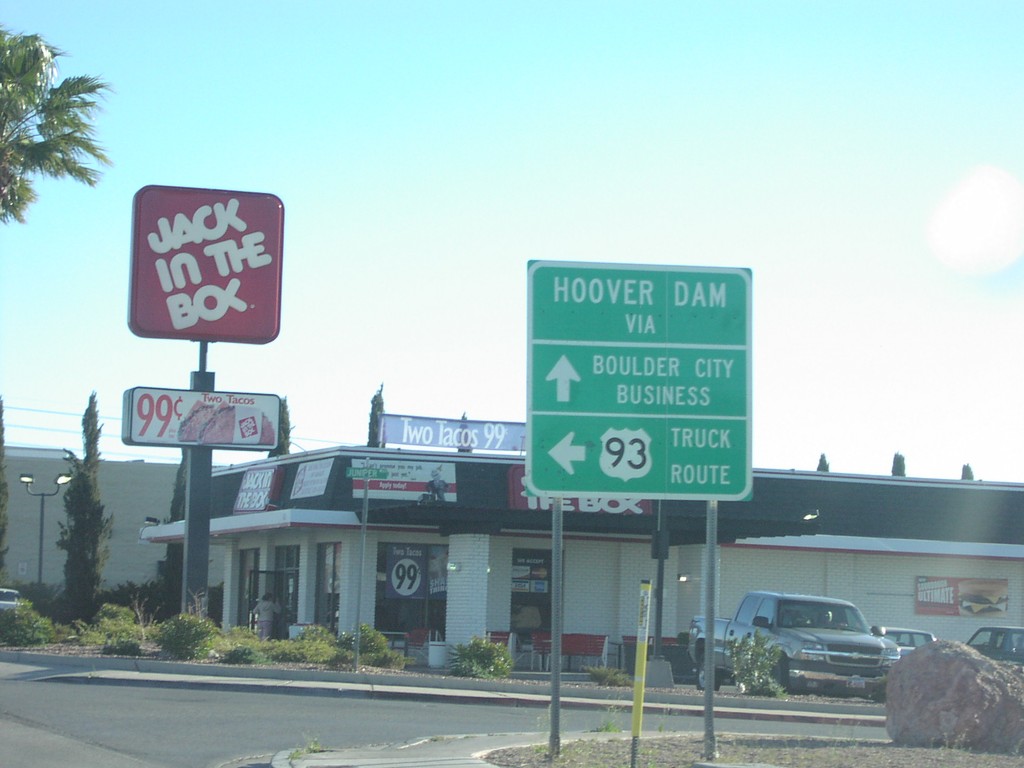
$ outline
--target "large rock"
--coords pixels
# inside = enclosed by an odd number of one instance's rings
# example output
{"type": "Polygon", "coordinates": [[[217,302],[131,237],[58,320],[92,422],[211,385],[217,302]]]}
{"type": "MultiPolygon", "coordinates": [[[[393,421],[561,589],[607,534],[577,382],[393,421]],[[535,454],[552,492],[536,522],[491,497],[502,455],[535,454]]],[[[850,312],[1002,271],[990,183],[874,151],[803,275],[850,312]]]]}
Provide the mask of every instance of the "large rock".
{"type": "Polygon", "coordinates": [[[1020,666],[990,660],[962,643],[937,641],[914,651],[899,661],[889,673],[886,695],[887,732],[897,744],[917,746],[945,746],[1014,754],[1024,752],[1024,673],[1020,666]]]}

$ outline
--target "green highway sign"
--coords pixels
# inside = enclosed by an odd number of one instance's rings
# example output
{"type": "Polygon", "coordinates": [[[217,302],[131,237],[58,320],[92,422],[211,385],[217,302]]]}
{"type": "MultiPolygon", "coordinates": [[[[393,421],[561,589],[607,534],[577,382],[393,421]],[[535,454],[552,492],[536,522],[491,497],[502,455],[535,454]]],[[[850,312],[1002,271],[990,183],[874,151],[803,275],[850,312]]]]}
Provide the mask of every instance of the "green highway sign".
{"type": "Polygon", "coordinates": [[[751,272],[745,269],[535,261],[528,268],[529,318],[526,480],[531,493],[568,496],[623,494],[648,498],[712,500],[742,500],[749,497],[752,485],[751,450],[751,272]]]}

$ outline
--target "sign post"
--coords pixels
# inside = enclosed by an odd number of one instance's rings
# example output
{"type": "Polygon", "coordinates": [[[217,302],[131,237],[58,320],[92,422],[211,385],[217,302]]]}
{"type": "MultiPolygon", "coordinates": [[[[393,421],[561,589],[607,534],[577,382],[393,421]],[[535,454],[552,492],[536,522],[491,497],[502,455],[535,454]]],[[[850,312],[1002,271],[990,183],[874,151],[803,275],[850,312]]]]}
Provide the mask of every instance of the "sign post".
{"type": "Polygon", "coordinates": [[[387,470],[370,465],[367,457],[366,466],[359,468],[350,466],[346,470],[346,478],[364,480],[362,510],[360,524],[360,550],[358,562],[358,570],[355,615],[354,642],[354,669],[358,673],[360,665],[361,624],[361,602],[363,587],[363,575],[364,569],[368,519],[369,479],[386,479],[389,474],[387,470]]]}
{"type": "Polygon", "coordinates": [[[634,681],[634,693],[632,721],[631,768],[636,768],[639,739],[641,732],[645,685],[651,590],[651,584],[649,580],[642,580],[639,604],[638,629],[635,660],[634,681]]]}
{"type": "MultiPolygon", "coordinates": [[[[128,326],[135,335],[145,338],[181,339],[199,342],[199,370],[192,373],[191,392],[199,399],[214,388],[214,373],[206,368],[208,342],[270,343],[280,330],[280,313],[284,208],[277,196],[260,193],[150,185],[138,190],[133,200],[128,326]]],[[[238,448],[255,441],[258,449],[265,450],[277,446],[277,435],[263,437],[266,415],[259,417],[253,412],[232,424],[233,413],[221,412],[214,426],[201,419],[210,430],[210,440],[182,435],[185,418],[166,393],[136,401],[126,392],[127,416],[123,438],[127,444],[185,444],[187,489],[182,587],[182,611],[206,611],[213,447],[238,448]],[[132,413],[145,425],[136,430],[130,426],[132,413]],[[159,423],[153,430],[157,439],[146,435],[155,418],[159,423]],[[176,428],[167,439],[163,439],[174,420],[176,428]],[[230,433],[242,429],[239,438],[230,433]]]]}

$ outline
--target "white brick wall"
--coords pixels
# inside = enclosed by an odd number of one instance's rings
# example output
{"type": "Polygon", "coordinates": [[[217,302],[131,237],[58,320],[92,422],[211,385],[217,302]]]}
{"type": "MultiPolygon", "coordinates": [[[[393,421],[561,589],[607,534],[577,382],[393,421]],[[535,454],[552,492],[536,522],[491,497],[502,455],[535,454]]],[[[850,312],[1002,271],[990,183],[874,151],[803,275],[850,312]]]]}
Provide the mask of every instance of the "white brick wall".
{"type": "Polygon", "coordinates": [[[942,556],[769,548],[762,549],[726,546],[721,549],[722,563],[720,570],[720,615],[732,615],[746,591],[764,589],[826,595],[849,600],[857,605],[871,624],[927,629],[943,639],[966,641],[976,628],[985,624],[1024,625],[1024,563],[1015,560],[961,556],[942,556]],[[1007,579],[1010,599],[1007,612],[985,616],[929,616],[915,613],[915,580],[917,576],[940,576],[962,578],[990,578],[1007,579]]]}
{"type": "Polygon", "coordinates": [[[511,624],[511,575],[513,539],[506,537],[490,537],[490,552],[489,561],[491,570],[488,582],[486,630],[509,631],[511,624]]]}
{"type": "Polygon", "coordinates": [[[447,584],[448,596],[446,608],[446,642],[450,649],[454,645],[468,643],[472,637],[486,637],[488,613],[488,587],[490,552],[490,536],[482,534],[459,534],[449,536],[449,570],[447,584]]]}

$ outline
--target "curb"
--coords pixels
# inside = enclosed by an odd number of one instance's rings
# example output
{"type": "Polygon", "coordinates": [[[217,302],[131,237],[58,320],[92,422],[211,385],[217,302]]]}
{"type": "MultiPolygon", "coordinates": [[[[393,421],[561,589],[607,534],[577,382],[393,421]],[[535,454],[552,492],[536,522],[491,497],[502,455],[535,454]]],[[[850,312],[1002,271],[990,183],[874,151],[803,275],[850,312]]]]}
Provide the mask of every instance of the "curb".
{"type": "MultiPolygon", "coordinates": [[[[73,683],[162,687],[214,688],[251,692],[257,690],[294,695],[341,696],[385,700],[447,701],[474,704],[485,703],[538,708],[550,706],[550,686],[511,681],[489,681],[431,675],[414,676],[237,666],[116,657],[63,656],[25,651],[0,651],[0,662],[36,666],[50,671],[39,678],[73,683]]],[[[715,700],[714,711],[717,718],[875,727],[885,727],[884,706],[816,703],[813,710],[799,702],[723,697],[715,700]]],[[[632,708],[632,697],[619,689],[562,687],[560,699],[562,708],[582,709],[632,708]]],[[[643,713],[653,715],[704,716],[703,696],[653,691],[645,693],[643,713]]]]}

